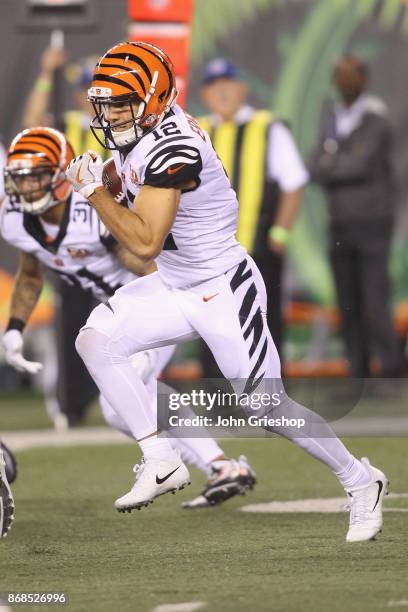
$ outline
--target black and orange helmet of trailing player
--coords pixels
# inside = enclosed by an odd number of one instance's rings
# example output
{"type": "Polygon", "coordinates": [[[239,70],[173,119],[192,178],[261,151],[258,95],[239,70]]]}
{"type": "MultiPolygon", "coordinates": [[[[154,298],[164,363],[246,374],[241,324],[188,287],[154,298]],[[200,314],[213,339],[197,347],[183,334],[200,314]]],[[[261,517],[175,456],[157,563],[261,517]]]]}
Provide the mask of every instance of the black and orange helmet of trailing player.
{"type": "Polygon", "coordinates": [[[91,124],[91,129],[100,143],[107,149],[122,149],[137,143],[142,137],[155,128],[174,103],[177,95],[173,64],[165,52],[158,47],[144,42],[122,42],[109,49],[99,60],[95,69],[91,86],[88,92],[88,100],[93,105],[95,116],[91,124]],[[113,106],[126,110],[123,120],[110,121],[109,110],[113,106]]]}
{"type": "Polygon", "coordinates": [[[19,133],[13,140],[8,150],[6,165],[4,170],[5,190],[9,197],[19,202],[25,212],[36,215],[42,214],[49,208],[66,200],[72,192],[72,185],[66,180],[65,169],[67,165],[74,157],[74,152],[64,134],[52,128],[44,127],[37,127],[27,129],[19,133]]]}

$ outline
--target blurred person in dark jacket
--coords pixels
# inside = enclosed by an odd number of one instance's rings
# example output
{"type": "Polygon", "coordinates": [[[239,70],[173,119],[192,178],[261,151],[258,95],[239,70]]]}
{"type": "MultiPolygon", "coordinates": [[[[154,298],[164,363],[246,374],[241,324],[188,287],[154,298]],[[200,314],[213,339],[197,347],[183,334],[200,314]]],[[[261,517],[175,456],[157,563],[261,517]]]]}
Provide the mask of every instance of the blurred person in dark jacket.
{"type": "Polygon", "coordinates": [[[394,188],[391,158],[392,136],[386,107],[383,101],[367,93],[368,81],[368,68],[359,58],[346,54],[337,61],[333,74],[333,83],[342,99],[333,106],[330,118],[324,126],[311,168],[312,179],[323,187],[328,198],[330,227],[329,236],[330,257],[342,320],[342,330],[350,363],[351,374],[355,377],[370,377],[370,358],[374,355],[379,359],[381,376],[392,377],[401,374],[402,353],[397,336],[393,328],[390,307],[390,291],[391,287],[388,264],[394,219],[394,188]]]}

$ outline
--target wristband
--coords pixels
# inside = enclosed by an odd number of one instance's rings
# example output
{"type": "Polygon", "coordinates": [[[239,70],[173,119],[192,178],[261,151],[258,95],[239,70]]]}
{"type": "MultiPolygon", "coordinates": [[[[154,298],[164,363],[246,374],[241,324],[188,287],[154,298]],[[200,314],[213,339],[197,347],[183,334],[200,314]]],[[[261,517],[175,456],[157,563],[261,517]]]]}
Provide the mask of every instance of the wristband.
{"type": "Polygon", "coordinates": [[[285,245],[288,243],[289,237],[290,234],[288,230],[280,226],[275,225],[271,227],[268,232],[269,237],[275,242],[280,244],[285,245]]]}
{"type": "Polygon", "coordinates": [[[53,90],[53,85],[52,81],[46,78],[40,78],[42,77],[38,78],[35,84],[35,90],[42,93],[49,93],[53,90]]]}
{"type": "Polygon", "coordinates": [[[22,320],[18,318],[14,317],[10,317],[5,331],[7,332],[11,330],[16,330],[22,333],[26,325],[26,323],[22,320]]]}

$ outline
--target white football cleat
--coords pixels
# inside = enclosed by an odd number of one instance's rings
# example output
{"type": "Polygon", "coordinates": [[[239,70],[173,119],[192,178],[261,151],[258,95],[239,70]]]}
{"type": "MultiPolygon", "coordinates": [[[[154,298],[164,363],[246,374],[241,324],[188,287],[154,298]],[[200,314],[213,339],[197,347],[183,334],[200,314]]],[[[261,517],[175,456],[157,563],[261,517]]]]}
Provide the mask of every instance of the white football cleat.
{"type": "Polygon", "coordinates": [[[6,537],[9,530],[14,519],[14,502],[11,490],[6,475],[6,467],[3,452],[0,447],[0,537],[6,537]]]}
{"type": "Polygon", "coordinates": [[[211,473],[207,485],[202,494],[195,498],[182,503],[182,508],[187,509],[206,508],[206,507],[218,505],[237,495],[243,495],[249,490],[253,489],[256,483],[256,474],[249,464],[247,458],[242,454],[238,460],[230,459],[225,459],[212,462],[211,467],[211,473]]]}
{"type": "Polygon", "coordinates": [[[117,499],[114,504],[116,509],[121,512],[130,512],[134,509],[139,509],[143,506],[148,506],[155,498],[168,492],[175,492],[182,489],[190,483],[190,479],[189,472],[179,456],[175,455],[175,459],[169,461],[150,459],[146,460],[143,458],[140,465],[135,465],[134,470],[136,477],[136,482],[129,493],[117,499]]]}
{"type": "Polygon", "coordinates": [[[388,488],[389,482],[384,473],[375,467],[371,466],[367,458],[362,458],[362,461],[370,472],[372,476],[372,482],[367,486],[347,492],[349,498],[348,505],[350,512],[350,520],[349,529],[346,538],[346,542],[359,542],[374,539],[377,534],[382,530],[383,520],[382,513],[383,497],[388,494],[388,488]]]}

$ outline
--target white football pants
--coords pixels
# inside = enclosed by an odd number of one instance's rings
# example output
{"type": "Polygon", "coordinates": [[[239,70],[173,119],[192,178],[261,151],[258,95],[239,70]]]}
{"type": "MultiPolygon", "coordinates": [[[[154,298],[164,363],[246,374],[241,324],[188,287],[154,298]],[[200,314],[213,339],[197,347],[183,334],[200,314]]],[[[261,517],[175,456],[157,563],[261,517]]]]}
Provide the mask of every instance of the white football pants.
{"type": "Polygon", "coordinates": [[[134,376],[130,360],[134,353],[157,347],[184,342],[201,336],[210,348],[222,372],[240,392],[257,388],[263,379],[274,380],[281,397],[280,404],[266,412],[274,418],[303,418],[308,425],[309,434],[299,436],[299,430],[286,427],[266,428],[286,437],[329,466],[346,488],[365,485],[371,479],[364,466],[351,455],[322,418],[289,398],[282,388],[279,357],[266,324],[266,294],[262,277],[250,256],[228,272],[206,282],[187,288],[170,288],[162,282],[158,272],[138,279],[119,289],[109,301],[96,307],[77,337],[76,346],[91,375],[108,402],[125,421],[136,439],[141,439],[156,431],[157,423],[149,407],[149,396],[141,380],[134,376]]]}

